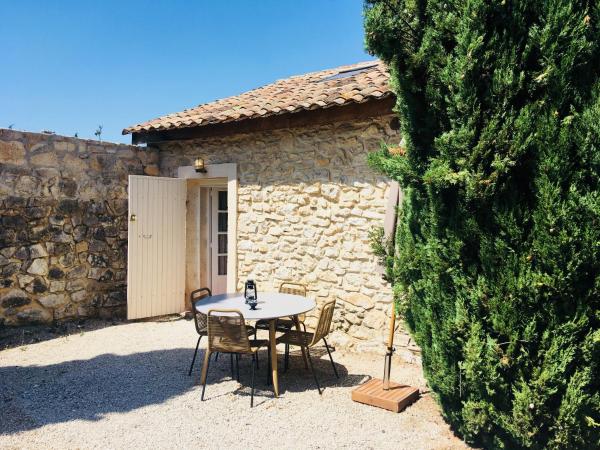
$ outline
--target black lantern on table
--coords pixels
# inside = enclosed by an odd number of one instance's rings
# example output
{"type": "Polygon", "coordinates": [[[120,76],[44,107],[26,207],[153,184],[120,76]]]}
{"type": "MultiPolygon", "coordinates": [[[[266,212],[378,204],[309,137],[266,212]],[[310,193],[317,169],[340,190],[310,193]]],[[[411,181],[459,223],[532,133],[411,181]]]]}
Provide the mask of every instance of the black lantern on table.
{"type": "Polygon", "coordinates": [[[256,284],[253,280],[247,280],[245,284],[245,288],[244,293],[245,300],[252,310],[256,309],[256,306],[258,302],[258,296],[256,284]]]}

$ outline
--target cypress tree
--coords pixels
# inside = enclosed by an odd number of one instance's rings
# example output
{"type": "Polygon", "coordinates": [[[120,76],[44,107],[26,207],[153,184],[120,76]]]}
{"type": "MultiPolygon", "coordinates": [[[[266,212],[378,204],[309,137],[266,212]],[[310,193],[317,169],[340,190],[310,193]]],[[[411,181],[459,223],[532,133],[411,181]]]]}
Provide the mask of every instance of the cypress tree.
{"type": "MultiPolygon", "coordinates": [[[[370,164],[400,183],[405,193],[392,252],[385,260],[409,329],[421,347],[424,372],[447,420],[466,440],[488,448],[600,448],[600,14],[600,2],[594,0],[366,0],[365,7],[366,46],[389,65],[403,139],[400,149],[383,148],[369,156],[370,164]]],[[[386,245],[376,246],[383,253],[386,245]]]]}

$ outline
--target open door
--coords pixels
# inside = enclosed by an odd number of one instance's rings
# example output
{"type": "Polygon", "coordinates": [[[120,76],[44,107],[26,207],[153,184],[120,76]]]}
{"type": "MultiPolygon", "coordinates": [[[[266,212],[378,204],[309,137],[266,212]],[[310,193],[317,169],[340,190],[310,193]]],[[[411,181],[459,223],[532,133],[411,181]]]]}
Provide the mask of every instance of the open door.
{"type": "Polygon", "coordinates": [[[210,191],[210,243],[210,268],[211,288],[213,294],[227,293],[228,238],[228,196],[227,189],[211,188],[210,191]]]}
{"type": "Polygon", "coordinates": [[[182,312],[185,308],[186,185],[185,179],[130,175],[129,181],[128,254],[127,289],[127,319],[151,317],[182,312]]]}

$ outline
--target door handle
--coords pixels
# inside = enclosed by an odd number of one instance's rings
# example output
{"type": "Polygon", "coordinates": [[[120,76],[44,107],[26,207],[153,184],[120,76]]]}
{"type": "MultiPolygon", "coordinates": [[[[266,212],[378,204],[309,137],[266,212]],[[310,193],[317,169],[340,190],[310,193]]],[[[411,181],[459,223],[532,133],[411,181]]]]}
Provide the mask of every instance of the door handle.
{"type": "Polygon", "coordinates": [[[131,214],[130,219],[131,222],[135,222],[137,218],[136,214],[131,214]]]}
{"type": "Polygon", "coordinates": [[[152,234],[147,235],[145,234],[140,235],[145,239],[149,239],[152,238],[152,234]]]}

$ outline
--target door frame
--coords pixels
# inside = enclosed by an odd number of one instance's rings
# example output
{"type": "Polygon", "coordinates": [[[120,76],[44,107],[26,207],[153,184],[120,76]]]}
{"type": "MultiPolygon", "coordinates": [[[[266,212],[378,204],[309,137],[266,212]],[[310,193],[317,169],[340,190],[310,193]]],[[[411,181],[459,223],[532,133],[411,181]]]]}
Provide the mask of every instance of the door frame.
{"type": "Polygon", "coordinates": [[[194,166],[179,166],[176,177],[180,178],[193,180],[199,185],[205,187],[222,187],[227,186],[228,214],[228,244],[227,249],[228,253],[227,272],[227,292],[236,292],[237,288],[237,211],[238,192],[237,164],[233,163],[227,163],[223,164],[217,164],[205,165],[206,173],[196,173],[194,166]]]}

